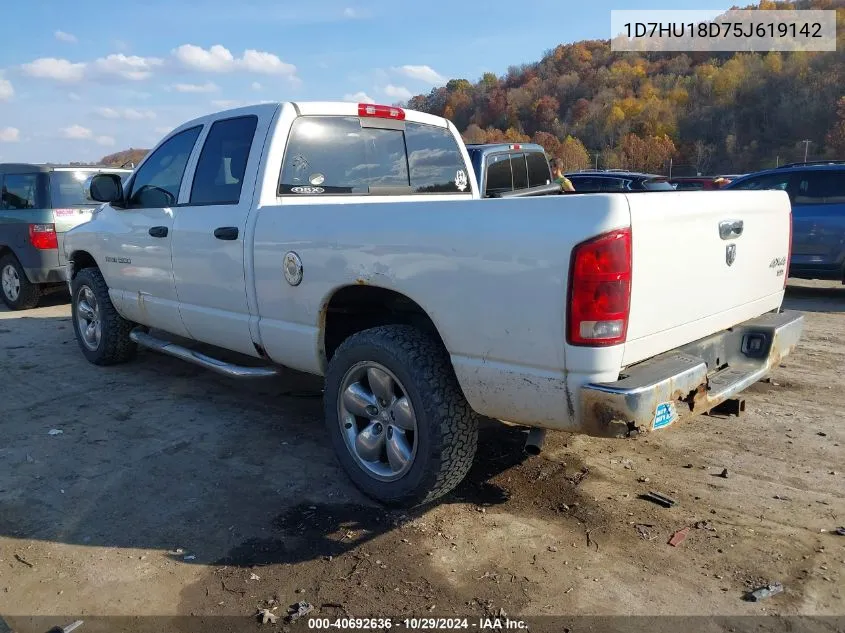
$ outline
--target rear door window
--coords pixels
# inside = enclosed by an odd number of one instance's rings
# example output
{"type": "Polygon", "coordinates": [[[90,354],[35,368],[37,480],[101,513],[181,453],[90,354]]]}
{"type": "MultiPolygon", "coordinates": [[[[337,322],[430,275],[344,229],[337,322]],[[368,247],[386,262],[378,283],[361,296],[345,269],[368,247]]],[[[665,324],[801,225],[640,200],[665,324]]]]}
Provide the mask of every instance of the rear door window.
{"type": "Polygon", "coordinates": [[[407,122],[402,128],[363,127],[358,117],[311,116],[297,118],[292,127],[281,175],[280,194],[308,195],[343,194],[349,195],[427,193],[457,193],[470,191],[469,174],[457,144],[446,128],[407,122]]]}
{"type": "Polygon", "coordinates": [[[216,121],[212,126],[203,146],[196,168],[190,198],[190,205],[222,205],[239,203],[247,163],[258,120],[255,115],[216,121]]]}
{"type": "Polygon", "coordinates": [[[755,177],[749,178],[732,186],[731,189],[746,190],[786,190],[789,184],[791,173],[781,173],[767,174],[755,177]]]}
{"type": "Polygon", "coordinates": [[[845,172],[828,170],[821,171],[810,171],[799,173],[795,185],[795,192],[794,203],[811,205],[830,204],[840,204],[845,203],[845,172]]]}
{"type": "Polygon", "coordinates": [[[551,183],[551,174],[549,165],[547,160],[545,154],[538,152],[526,153],[527,159],[528,180],[530,188],[549,184],[551,183]]]}
{"type": "Polygon", "coordinates": [[[631,181],[619,178],[601,178],[601,192],[617,192],[628,191],[630,182],[631,181]]]}
{"type": "Polygon", "coordinates": [[[1,200],[3,209],[11,209],[15,210],[39,208],[46,205],[39,205],[38,194],[38,174],[7,174],[3,179],[1,200]]]}
{"type": "MultiPolygon", "coordinates": [[[[675,190],[671,183],[664,179],[654,179],[652,180],[647,180],[643,182],[643,188],[649,191],[670,191],[675,190]]],[[[703,185],[700,187],[703,188],[703,185]]]]}
{"type": "Polygon", "coordinates": [[[593,177],[569,176],[569,179],[577,193],[589,193],[600,192],[602,189],[602,179],[593,177]]]}
{"type": "Polygon", "coordinates": [[[514,190],[529,188],[528,173],[525,156],[524,154],[511,154],[511,163],[513,174],[513,184],[514,190]]]}
{"type": "Polygon", "coordinates": [[[488,157],[487,162],[487,169],[485,190],[487,195],[513,190],[513,181],[510,157],[506,154],[495,154],[488,157]]]}

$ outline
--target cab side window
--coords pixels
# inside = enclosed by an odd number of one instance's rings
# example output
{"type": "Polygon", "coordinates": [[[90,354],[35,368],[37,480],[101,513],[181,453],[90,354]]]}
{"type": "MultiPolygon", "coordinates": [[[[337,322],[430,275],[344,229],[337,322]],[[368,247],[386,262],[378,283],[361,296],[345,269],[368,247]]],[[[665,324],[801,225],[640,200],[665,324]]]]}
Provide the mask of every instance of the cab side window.
{"type": "Polygon", "coordinates": [[[139,169],[133,180],[129,201],[129,208],[159,208],[172,206],[177,204],[182,180],[189,158],[203,126],[196,126],[172,136],[153,153],[139,169]]]}

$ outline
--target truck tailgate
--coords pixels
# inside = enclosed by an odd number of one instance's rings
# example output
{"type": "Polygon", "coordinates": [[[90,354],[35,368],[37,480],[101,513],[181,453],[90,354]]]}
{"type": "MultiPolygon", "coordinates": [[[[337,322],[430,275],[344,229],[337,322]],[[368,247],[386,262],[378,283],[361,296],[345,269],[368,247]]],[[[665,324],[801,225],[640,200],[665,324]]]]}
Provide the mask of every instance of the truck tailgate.
{"type": "Polygon", "coordinates": [[[725,329],[779,307],[782,301],[789,250],[791,213],[788,195],[781,191],[703,191],[699,192],[654,192],[629,195],[633,246],[632,260],[633,276],[629,322],[623,364],[627,366],[725,329]]]}

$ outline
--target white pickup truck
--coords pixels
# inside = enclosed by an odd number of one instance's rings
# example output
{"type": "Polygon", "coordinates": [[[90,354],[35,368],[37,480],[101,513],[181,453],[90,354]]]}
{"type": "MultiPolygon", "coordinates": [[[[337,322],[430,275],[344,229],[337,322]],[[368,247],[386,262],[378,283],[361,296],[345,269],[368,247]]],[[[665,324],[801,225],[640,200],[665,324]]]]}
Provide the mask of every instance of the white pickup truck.
{"type": "Polygon", "coordinates": [[[450,121],[397,107],[343,103],[281,103],[240,108],[200,118],[180,126],[158,144],[125,182],[110,174],[95,175],[87,184],[91,199],[102,202],[90,221],[70,231],[65,239],[74,328],[83,355],[96,365],[129,361],[139,345],[239,378],[274,376],[281,366],[325,376],[325,422],[341,464],[363,492],[387,504],[413,505],[434,499],[454,488],[468,472],[476,450],[479,414],[531,427],[528,444],[538,449],[546,428],[606,437],[626,437],[663,428],[713,408],[765,376],[796,345],[804,325],[801,314],[781,311],[790,247],[790,202],[784,191],[672,192],[521,197],[481,200],[465,146],[450,121]],[[189,339],[244,355],[236,365],[211,351],[201,353],[178,339],[189,339]]]}

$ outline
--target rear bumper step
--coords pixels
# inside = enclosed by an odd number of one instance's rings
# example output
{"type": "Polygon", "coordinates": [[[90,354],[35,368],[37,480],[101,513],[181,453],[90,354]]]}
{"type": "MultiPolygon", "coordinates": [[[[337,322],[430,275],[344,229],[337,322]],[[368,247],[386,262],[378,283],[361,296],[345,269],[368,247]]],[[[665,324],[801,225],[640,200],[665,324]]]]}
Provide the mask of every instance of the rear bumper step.
{"type": "Polygon", "coordinates": [[[776,313],[768,313],[727,330],[681,347],[629,368],[621,379],[611,383],[589,384],[581,387],[581,415],[585,431],[591,435],[619,437],[666,427],[681,419],[708,412],[768,375],[796,346],[804,327],[804,316],[795,310],[776,313]]]}
{"type": "Polygon", "coordinates": [[[176,344],[166,340],[155,337],[140,329],[136,328],[130,334],[131,340],[146,348],[181,359],[223,375],[236,378],[262,378],[275,376],[279,374],[279,369],[272,367],[256,367],[242,366],[216,359],[201,353],[176,344]]]}

